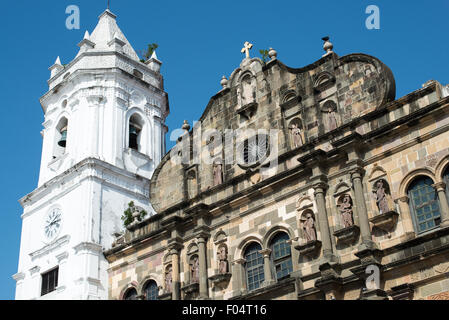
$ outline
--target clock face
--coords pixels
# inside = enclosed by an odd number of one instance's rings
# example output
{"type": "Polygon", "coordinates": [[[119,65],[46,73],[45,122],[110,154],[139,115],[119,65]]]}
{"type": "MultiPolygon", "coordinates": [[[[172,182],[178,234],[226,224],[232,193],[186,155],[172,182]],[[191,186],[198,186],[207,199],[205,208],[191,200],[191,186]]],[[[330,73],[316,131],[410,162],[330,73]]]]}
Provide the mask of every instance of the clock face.
{"type": "Polygon", "coordinates": [[[45,236],[50,240],[54,239],[56,237],[60,230],[62,221],[62,213],[60,209],[56,208],[50,211],[45,218],[44,229],[45,236]]]}

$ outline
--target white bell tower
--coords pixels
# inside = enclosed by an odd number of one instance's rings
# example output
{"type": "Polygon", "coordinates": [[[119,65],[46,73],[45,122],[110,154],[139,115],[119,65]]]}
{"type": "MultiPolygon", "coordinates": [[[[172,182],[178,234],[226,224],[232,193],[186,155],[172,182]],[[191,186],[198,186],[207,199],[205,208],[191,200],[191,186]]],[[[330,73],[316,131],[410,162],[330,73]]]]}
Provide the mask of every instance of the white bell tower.
{"type": "Polygon", "coordinates": [[[131,201],[152,215],[153,211],[149,203],[149,188],[151,175],[165,153],[166,118],[169,112],[168,99],[160,72],[161,63],[154,54],[149,60],[142,62],[118,26],[114,14],[107,10],[99,18],[98,24],[90,36],[86,30],[84,38],[79,44],[80,50],[74,60],[63,67],[59,58],[50,69],[49,90],[40,100],[45,117],[42,130],[43,144],[38,188],[20,200],[24,210],[22,217],[22,231],[18,273],[13,276],[16,281],[16,299],[108,299],[108,264],[102,253],[103,249],[109,249],[115,238],[113,234],[124,230],[121,217],[131,201]]]}

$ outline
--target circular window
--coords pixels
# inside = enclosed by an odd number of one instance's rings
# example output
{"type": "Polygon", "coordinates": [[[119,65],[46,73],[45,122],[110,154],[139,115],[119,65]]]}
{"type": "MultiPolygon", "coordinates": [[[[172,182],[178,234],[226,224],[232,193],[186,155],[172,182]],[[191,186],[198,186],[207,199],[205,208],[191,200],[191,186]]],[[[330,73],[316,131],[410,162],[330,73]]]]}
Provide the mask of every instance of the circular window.
{"type": "Polygon", "coordinates": [[[237,150],[238,154],[238,164],[245,167],[253,167],[258,165],[267,159],[269,155],[269,138],[265,135],[258,135],[248,139],[241,143],[237,150]]]}

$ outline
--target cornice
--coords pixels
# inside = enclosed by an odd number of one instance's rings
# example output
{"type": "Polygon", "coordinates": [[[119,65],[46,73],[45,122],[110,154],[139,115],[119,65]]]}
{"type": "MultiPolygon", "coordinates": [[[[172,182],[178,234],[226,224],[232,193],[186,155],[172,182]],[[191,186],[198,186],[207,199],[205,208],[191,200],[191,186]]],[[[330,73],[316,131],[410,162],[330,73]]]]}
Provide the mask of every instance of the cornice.
{"type": "Polygon", "coordinates": [[[66,235],[62,237],[49,244],[46,245],[40,249],[36,251],[30,253],[31,260],[34,260],[48,253],[69,243],[70,239],[70,235],[66,235]]]}
{"type": "MultiPolygon", "coordinates": [[[[103,182],[108,182],[114,185],[117,185],[117,179],[127,182],[126,180],[132,180],[133,184],[132,192],[136,194],[135,187],[140,185],[143,191],[142,195],[146,198],[149,198],[149,194],[146,190],[150,183],[150,180],[144,177],[134,174],[103,161],[95,158],[88,158],[81,161],[66,171],[56,176],[39,187],[29,194],[19,200],[19,203],[24,207],[31,205],[37,201],[47,193],[60,186],[61,183],[67,183],[68,180],[78,183],[85,179],[90,179],[94,178],[99,179],[103,182]],[[85,176],[79,177],[85,172],[85,176]],[[112,177],[111,173],[115,174],[112,177]]],[[[31,212],[27,212],[22,217],[27,215],[31,212]]]]}

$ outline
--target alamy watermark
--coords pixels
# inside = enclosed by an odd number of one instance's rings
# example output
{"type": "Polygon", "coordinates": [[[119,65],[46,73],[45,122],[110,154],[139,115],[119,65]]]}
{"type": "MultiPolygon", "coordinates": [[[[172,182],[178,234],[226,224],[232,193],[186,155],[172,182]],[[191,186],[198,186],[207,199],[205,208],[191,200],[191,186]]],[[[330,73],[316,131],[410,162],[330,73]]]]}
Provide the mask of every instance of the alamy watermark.
{"type": "Polygon", "coordinates": [[[380,10],[378,6],[374,5],[370,5],[366,8],[365,13],[370,15],[366,18],[365,24],[367,29],[370,30],[379,30],[380,28],[380,10]]]}
{"type": "Polygon", "coordinates": [[[370,265],[365,269],[365,274],[368,275],[365,282],[365,287],[369,290],[373,290],[380,289],[380,268],[376,265],[370,265]]]}
{"type": "Polygon", "coordinates": [[[65,13],[69,15],[66,19],[66,20],[65,24],[67,29],[72,30],[74,29],[79,30],[80,28],[80,10],[78,6],[76,5],[68,5],[66,9],[65,13]]]}

